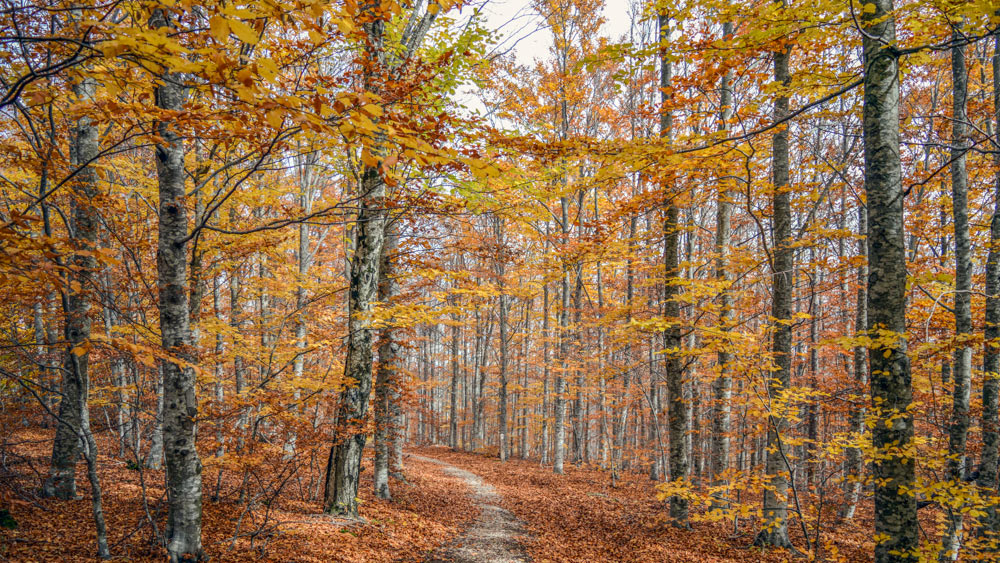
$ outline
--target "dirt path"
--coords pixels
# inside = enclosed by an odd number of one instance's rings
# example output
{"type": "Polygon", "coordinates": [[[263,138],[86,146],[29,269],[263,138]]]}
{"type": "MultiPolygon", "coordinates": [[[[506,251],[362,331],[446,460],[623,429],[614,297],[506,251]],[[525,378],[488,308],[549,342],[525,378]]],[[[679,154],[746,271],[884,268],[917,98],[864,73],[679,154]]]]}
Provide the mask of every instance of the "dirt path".
{"type": "Polygon", "coordinates": [[[508,511],[497,505],[500,498],[492,486],[483,482],[481,478],[475,474],[436,459],[412,454],[413,458],[441,466],[446,473],[461,479],[471,489],[474,502],[481,510],[479,517],[471,527],[450,545],[436,551],[427,559],[428,563],[524,563],[529,561],[517,537],[523,533],[521,523],[508,511]]]}

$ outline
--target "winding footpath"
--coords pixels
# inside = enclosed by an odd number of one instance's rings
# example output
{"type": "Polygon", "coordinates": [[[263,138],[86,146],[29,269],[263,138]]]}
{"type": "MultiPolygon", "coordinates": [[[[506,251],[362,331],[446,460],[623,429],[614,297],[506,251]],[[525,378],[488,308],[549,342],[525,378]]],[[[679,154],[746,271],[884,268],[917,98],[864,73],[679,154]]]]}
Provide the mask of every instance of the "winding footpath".
{"type": "Polygon", "coordinates": [[[412,458],[441,466],[444,472],[461,480],[471,489],[473,501],[480,510],[480,515],[471,527],[450,545],[437,550],[427,559],[427,563],[527,563],[529,560],[517,537],[523,534],[522,526],[512,513],[498,506],[500,497],[492,486],[483,482],[478,475],[433,458],[411,454],[412,458]]]}

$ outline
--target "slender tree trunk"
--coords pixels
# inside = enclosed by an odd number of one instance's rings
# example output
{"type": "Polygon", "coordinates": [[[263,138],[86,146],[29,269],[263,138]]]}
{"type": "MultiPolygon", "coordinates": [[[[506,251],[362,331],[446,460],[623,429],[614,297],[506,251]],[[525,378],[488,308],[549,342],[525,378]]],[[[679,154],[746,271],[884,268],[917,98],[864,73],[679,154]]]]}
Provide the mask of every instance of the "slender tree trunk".
{"type": "MultiPolygon", "coordinates": [[[[778,126],[772,140],[773,194],[773,216],[772,315],[774,319],[772,347],[774,366],[768,381],[768,395],[772,410],[769,415],[767,456],[765,472],[768,482],[764,496],[764,526],[755,539],[756,545],[791,547],[787,529],[789,472],[784,433],[788,430],[788,422],[781,413],[785,408],[783,397],[791,382],[792,344],[792,329],[791,325],[794,257],[791,236],[791,217],[789,175],[789,143],[788,124],[778,126]]],[[[790,84],[789,64],[790,46],[774,52],[774,79],[783,88],[790,84]]],[[[773,117],[776,122],[785,118],[789,111],[789,100],[787,92],[780,92],[775,100],[773,117]]]]}
{"type": "MultiPolygon", "coordinates": [[[[398,376],[401,346],[397,334],[397,329],[387,326],[381,330],[378,349],[379,359],[375,387],[375,438],[374,485],[376,497],[391,500],[389,484],[390,462],[390,452],[394,435],[399,433],[393,411],[393,405],[398,402],[400,378],[398,376]]],[[[398,242],[398,219],[390,219],[387,224],[379,274],[379,301],[392,306],[399,296],[399,286],[394,262],[397,258],[396,249],[398,242]]]]}
{"type": "Polygon", "coordinates": [[[869,350],[871,393],[875,418],[873,429],[873,446],[879,451],[873,463],[876,544],[875,563],[917,561],[918,529],[915,497],[909,492],[915,485],[915,459],[907,454],[913,435],[913,420],[909,408],[912,396],[910,370],[905,337],[906,277],[901,170],[899,155],[899,75],[897,54],[885,47],[894,44],[896,39],[892,0],[874,0],[874,11],[862,13],[864,65],[864,100],[863,117],[866,191],[869,217],[868,228],[869,273],[867,299],[869,315],[868,326],[873,342],[869,350]]]}
{"type": "Polygon", "coordinates": [[[508,460],[510,442],[509,438],[508,421],[508,365],[509,361],[508,338],[508,296],[503,294],[504,289],[500,287],[499,304],[499,368],[498,373],[499,385],[498,408],[498,431],[500,460],[504,462],[508,460]]]}
{"type": "Polygon", "coordinates": [[[493,217],[496,250],[495,263],[498,289],[499,357],[499,366],[498,375],[499,385],[498,408],[498,422],[499,456],[502,462],[506,462],[510,454],[510,439],[508,425],[508,369],[509,359],[508,324],[509,296],[505,294],[506,290],[506,263],[507,257],[504,224],[505,219],[498,215],[493,217]]]}
{"type": "MultiPolygon", "coordinates": [[[[452,314],[452,323],[451,330],[452,334],[451,345],[451,366],[452,372],[450,390],[450,406],[449,421],[450,423],[449,444],[452,450],[458,451],[459,447],[458,400],[458,388],[460,376],[460,369],[459,346],[461,331],[458,312],[452,314]]],[[[451,306],[456,307],[457,305],[453,297],[451,306]]]]}
{"type": "MultiPolygon", "coordinates": [[[[569,316],[571,267],[564,256],[562,264],[562,272],[560,284],[559,343],[559,356],[560,368],[556,375],[555,388],[555,402],[554,425],[555,426],[553,471],[557,474],[563,474],[566,449],[565,436],[566,403],[565,390],[565,376],[568,370],[568,358],[570,351],[569,316]]],[[[567,197],[561,197],[561,242],[564,247],[569,244],[569,201],[567,197]]],[[[566,121],[566,103],[563,99],[563,121],[566,121]]]]}
{"type": "MultiPolygon", "coordinates": [[[[865,428],[864,390],[868,384],[868,378],[866,350],[862,344],[853,348],[853,366],[855,385],[849,419],[849,427],[854,440],[860,440],[865,428]]],[[[853,518],[861,492],[863,463],[863,456],[860,447],[851,447],[846,449],[845,486],[848,499],[840,515],[847,520],[853,518]]],[[[867,266],[863,263],[857,267],[856,276],[857,282],[855,332],[859,336],[865,334],[867,327],[867,266]]],[[[863,258],[867,256],[867,242],[864,236],[867,232],[867,208],[863,205],[858,205],[858,232],[861,236],[858,240],[858,255],[863,258]]]]}
{"type": "MultiPolygon", "coordinates": [[[[549,387],[550,375],[549,353],[550,330],[549,287],[548,283],[543,283],[543,324],[542,328],[543,348],[542,415],[542,423],[541,436],[542,444],[541,461],[543,465],[549,463],[550,437],[549,421],[550,399],[549,387]]],[[[545,229],[548,235],[548,222],[545,229]]]]}
{"type": "MultiPolygon", "coordinates": [[[[983,439],[978,485],[987,491],[994,491],[997,487],[997,469],[1000,450],[1000,418],[998,414],[1000,399],[1000,304],[1000,153],[994,153],[995,174],[994,179],[994,210],[990,225],[990,243],[986,271],[985,334],[981,423],[983,439]]],[[[994,142],[1000,147],[1000,32],[994,35],[994,50],[992,58],[992,78],[994,109],[994,142]]],[[[992,504],[986,508],[987,514],[980,520],[980,535],[997,534],[1000,530],[1000,519],[996,505],[992,504]]],[[[998,548],[994,547],[990,550],[995,553],[998,548]]]]}
{"type": "MultiPolygon", "coordinates": [[[[731,410],[731,379],[729,373],[731,358],[728,339],[722,339],[717,355],[718,375],[712,384],[713,400],[711,451],[711,462],[712,486],[721,486],[729,482],[725,474],[729,467],[731,410]]],[[[723,188],[719,191],[717,204],[715,251],[717,255],[715,277],[723,286],[719,296],[719,328],[727,335],[733,319],[732,298],[728,286],[731,282],[728,267],[731,232],[731,196],[728,181],[723,181],[723,188]]],[[[732,114],[732,84],[733,72],[730,68],[723,76],[720,85],[720,130],[727,136],[729,129],[729,120],[732,114]]],[[[723,22],[723,38],[727,39],[733,36],[733,23],[723,22]]],[[[730,504],[725,500],[713,497],[712,508],[723,508],[730,504]]]]}
{"type": "MultiPolygon", "coordinates": [[[[680,307],[677,297],[680,288],[676,282],[681,275],[679,257],[679,208],[676,202],[676,187],[668,183],[664,188],[664,198],[668,199],[664,229],[664,258],[666,277],[664,289],[664,315],[673,325],[664,332],[665,362],[665,376],[667,388],[670,482],[683,481],[688,477],[689,465],[686,439],[690,414],[684,400],[684,371],[680,354],[682,339],[679,323],[680,319],[680,307]]],[[[672,114],[669,106],[672,68],[667,53],[664,48],[660,53],[660,136],[668,142],[672,142],[672,114]]],[[[682,496],[675,495],[670,498],[670,516],[674,526],[688,527],[688,500],[682,496]]],[[[661,12],[658,17],[659,35],[661,43],[668,40],[670,31],[669,16],[661,12]]]]}
{"type": "MultiPolygon", "coordinates": [[[[964,481],[966,470],[966,449],[970,420],[969,416],[971,379],[972,349],[966,342],[972,331],[971,302],[971,279],[972,271],[967,202],[968,196],[968,178],[966,168],[966,104],[968,75],[965,63],[965,48],[962,42],[964,37],[957,28],[951,38],[957,43],[951,50],[953,90],[953,109],[950,159],[953,215],[955,238],[956,290],[954,301],[955,333],[958,342],[954,354],[952,415],[949,430],[949,453],[948,470],[950,479],[958,485],[964,481]]],[[[961,512],[954,508],[949,511],[949,523],[939,560],[952,561],[958,558],[961,542],[963,520],[961,512]]]]}

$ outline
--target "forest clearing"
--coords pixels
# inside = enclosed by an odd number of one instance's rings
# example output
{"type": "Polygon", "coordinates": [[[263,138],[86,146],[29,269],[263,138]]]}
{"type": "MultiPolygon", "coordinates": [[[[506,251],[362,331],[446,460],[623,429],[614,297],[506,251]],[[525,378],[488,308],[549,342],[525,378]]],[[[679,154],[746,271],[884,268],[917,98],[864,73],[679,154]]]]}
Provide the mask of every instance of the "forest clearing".
{"type": "Polygon", "coordinates": [[[0,561],[383,561],[472,562],[1000,561],[1000,0],[0,0],[0,561]]]}

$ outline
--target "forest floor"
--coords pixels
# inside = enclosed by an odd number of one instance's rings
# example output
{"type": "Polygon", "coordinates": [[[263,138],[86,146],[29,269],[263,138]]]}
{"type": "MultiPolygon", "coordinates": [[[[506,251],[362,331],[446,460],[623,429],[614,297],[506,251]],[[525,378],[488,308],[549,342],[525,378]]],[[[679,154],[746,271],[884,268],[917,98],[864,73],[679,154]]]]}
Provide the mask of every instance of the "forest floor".
{"type": "Polygon", "coordinates": [[[471,563],[480,562],[501,563],[522,563],[527,561],[520,541],[523,529],[522,524],[508,511],[498,506],[500,499],[493,487],[483,482],[481,478],[473,473],[435,459],[411,454],[411,460],[439,464],[445,473],[461,479],[470,490],[474,500],[480,511],[478,519],[456,540],[452,544],[441,549],[429,558],[428,563],[471,563]]]}
{"type": "MultiPolygon", "coordinates": [[[[214,562],[279,561],[291,563],[422,561],[565,562],[755,562],[804,561],[784,551],[763,551],[751,547],[754,525],[745,523],[734,533],[732,522],[696,522],[692,530],[676,530],[666,521],[666,503],[656,500],[655,484],[640,474],[627,475],[613,487],[608,472],[569,464],[561,477],[536,461],[512,460],[502,464],[493,456],[454,452],[442,447],[409,448],[405,457],[406,482],[391,480],[393,502],[376,499],[372,492],[370,457],[364,461],[360,496],[362,521],[348,524],[323,516],[317,497],[321,462],[280,480],[280,467],[254,475],[269,496],[255,496],[252,511],[239,498],[241,477],[237,471],[224,471],[220,499],[212,500],[218,469],[209,457],[205,459],[204,548],[214,562]]],[[[45,473],[51,444],[51,431],[33,429],[0,436],[0,508],[8,508],[17,522],[16,530],[0,528],[0,562],[95,562],[94,529],[84,463],[77,466],[80,500],[62,501],[39,498],[34,494],[45,473]]],[[[165,523],[165,500],[162,471],[139,471],[117,458],[101,455],[99,464],[111,552],[117,561],[163,561],[164,550],[155,544],[147,508],[161,532],[165,523]],[[142,499],[143,482],[149,502],[145,508],[142,499]]],[[[826,522],[822,559],[829,561],[866,561],[871,560],[870,507],[864,507],[852,523],[826,522]]],[[[803,545],[802,535],[793,529],[793,542],[803,545]]]]}
{"type": "MultiPolygon", "coordinates": [[[[443,447],[425,447],[408,450],[461,468],[477,475],[499,495],[499,505],[524,523],[524,534],[521,539],[529,559],[535,563],[608,562],[721,563],[806,561],[807,557],[782,550],[763,550],[751,546],[756,528],[744,519],[735,534],[732,521],[695,523],[691,530],[680,530],[669,525],[667,503],[657,500],[654,482],[644,475],[628,473],[613,486],[608,472],[591,467],[579,467],[567,462],[564,475],[554,475],[550,466],[541,468],[537,460],[510,459],[506,464],[491,456],[455,452],[443,447]]],[[[824,549],[818,560],[855,562],[872,561],[871,506],[861,505],[856,518],[850,522],[838,522],[827,513],[823,537],[824,549]]],[[[796,526],[791,526],[789,532],[796,547],[806,543],[796,526]]],[[[420,458],[410,455],[406,461],[420,458]]]]}

